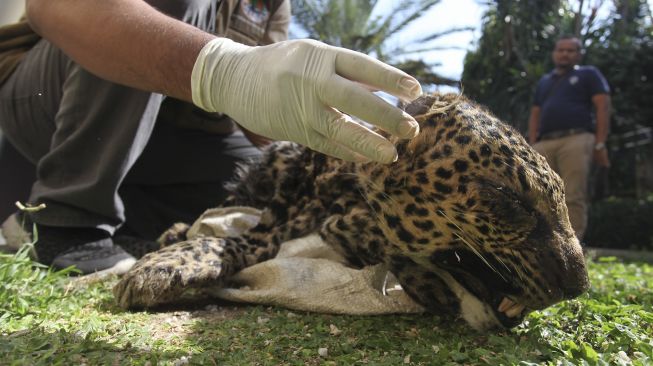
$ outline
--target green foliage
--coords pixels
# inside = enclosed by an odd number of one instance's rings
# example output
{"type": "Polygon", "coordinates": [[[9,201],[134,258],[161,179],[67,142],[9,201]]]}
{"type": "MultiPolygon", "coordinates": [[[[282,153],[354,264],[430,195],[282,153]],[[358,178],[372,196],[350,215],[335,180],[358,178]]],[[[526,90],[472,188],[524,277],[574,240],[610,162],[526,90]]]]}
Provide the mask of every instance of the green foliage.
{"type": "Polygon", "coordinates": [[[512,331],[477,333],[458,321],[427,315],[357,316],[340,316],[290,312],[284,309],[257,306],[199,305],[190,310],[168,309],[161,312],[124,312],[114,305],[110,289],[117,279],[91,281],[68,279],[64,273],[48,271],[30,262],[24,255],[10,256],[0,256],[0,283],[10,283],[0,293],[4,305],[9,298],[11,303],[0,318],[0,353],[3,357],[0,363],[10,365],[50,365],[54,364],[119,365],[237,365],[248,364],[271,365],[299,365],[314,364],[337,365],[365,364],[380,365],[501,365],[650,365],[653,361],[653,267],[646,264],[625,264],[609,258],[589,263],[592,286],[588,293],[575,300],[565,302],[530,315],[524,323],[512,331]],[[32,280],[35,272],[41,272],[39,280],[32,280]],[[6,294],[6,288],[20,289],[6,294]],[[328,351],[321,356],[318,351],[322,348],[328,351]]]}
{"type": "Polygon", "coordinates": [[[372,16],[377,0],[356,1],[352,0],[324,0],[302,1],[292,1],[293,15],[296,21],[308,34],[309,38],[317,39],[329,44],[359,51],[368,54],[373,54],[381,60],[385,60],[394,53],[404,49],[400,46],[389,50],[385,41],[391,36],[401,31],[424,12],[442,0],[415,0],[405,1],[393,7],[392,11],[385,15],[372,16]]]}
{"type": "MultiPolygon", "coordinates": [[[[598,29],[588,36],[588,43],[586,57],[587,62],[596,66],[603,72],[610,84],[611,90],[613,115],[609,143],[613,162],[610,172],[610,187],[613,194],[636,196],[636,166],[638,160],[645,159],[651,164],[650,147],[644,146],[627,148],[627,143],[632,142],[632,138],[625,137],[633,131],[643,127],[653,127],[653,106],[650,102],[650,97],[653,93],[653,28],[650,17],[646,14],[649,9],[644,0],[619,1],[612,17],[603,28],[598,29]]],[[[645,191],[640,187],[640,192],[645,191]]]]}
{"type": "Polygon", "coordinates": [[[582,364],[597,365],[622,364],[649,365],[653,360],[653,315],[651,311],[653,304],[653,293],[651,289],[653,269],[650,265],[623,264],[612,258],[603,258],[597,263],[590,263],[590,270],[592,286],[587,294],[576,300],[569,301],[560,306],[555,306],[531,316],[536,322],[525,330],[524,334],[538,334],[542,340],[547,342],[564,354],[567,362],[562,364],[582,364]],[[642,355],[638,360],[631,360],[631,355],[642,355]]]}
{"type": "Polygon", "coordinates": [[[612,150],[612,167],[610,173],[610,186],[612,194],[633,196],[636,191],[635,165],[638,158],[650,159],[641,148],[624,148],[628,139],[622,136],[642,126],[653,126],[653,104],[648,101],[653,93],[653,28],[650,8],[645,0],[614,0],[612,8],[606,18],[598,19],[596,9],[579,8],[578,4],[595,6],[601,2],[524,0],[496,0],[491,2],[484,19],[482,33],[477,49],[466,56],[462,80],[465,93],[487,106],[497,115],[525,133],[534,89],[540,77],[552,69],[551,54],[555,39],[562,34],[576,34],[587,48],[583,63],[597,66],[607,78],[612,90],[612,129],[609,144],[612,150]]]}
{"type": "Polygon", "coordinates": [[[527,126],[527,121],[534,87],[541,76],[551,68],[550,53],[562,25],[570,22],[569,15],[560,16],[558,10],[561,6],[560,1],[523,0],[493,1],[484,17],[481,37],[476,50],[468,53],[465,59],[462,80],[465,93],[474,99],[487,106],[502,119],[524,132],[527,126]]]}
{"type": "Polygon", "coordinates": [[[43,315],[42,311],[47,311],[47,306],[50,301],[59,297],[60,293],[56,290],[66,278],[66,274],[72,272],[69,270],[64,272],[54,273],[45,266],[34,263],[29,259],[29,254],[30,245],[26,245],[19,252],[14,255],[0,254],[0,307],[2,315],[0,315],[0,325],[3,319],[13,317],[38,316],[43,315]],[[35,283],[43,285],[33,288],[35,283]]]}
{"type": "Polygon", "coordinates": [[[395,65],[412,74],[425,84],[434,84],[432,83],[455,85],[458,81],[439,76],[431,70],[431,66],[418,59],[406,60],[406,56],[442,48],[431,45],[434,40],[452,33],[471,30],[469,27],[455,28],[439,32],[428,32],[416,39],[396,45],[389,42],[392,37],[400,33],[431,8],[441,2],[441,0],[408,0],[395,3],[390,11],[385,14],[374,15],[378,0],[292,0],[293,19],[300,28],[308,34],[308,38],[316,39],[331,45],[347,48],[371,55],[381,60],[395,65]]]}
{"type": "Polygon", "coordinates": [[[648,250],[653,251],[653,227],[651,223],[653,216],[653,195],[647,199],[637,200],[638,199],[612,197],[605,200],[593,203],[589,212],[589,220],[585,240],[589,246],[595,247],[648,250]]]}

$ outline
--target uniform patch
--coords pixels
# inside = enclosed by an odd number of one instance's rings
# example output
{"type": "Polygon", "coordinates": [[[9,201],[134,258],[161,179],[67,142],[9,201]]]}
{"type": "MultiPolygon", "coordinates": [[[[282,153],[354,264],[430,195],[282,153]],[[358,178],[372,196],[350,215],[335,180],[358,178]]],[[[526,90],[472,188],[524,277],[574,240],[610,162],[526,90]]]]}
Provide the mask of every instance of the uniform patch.
{"type": "Polygon", "coordinates": [[[569,78],[569,82],[571,85],[575,85],[579,80],[579,77],[575,75],[574,75],[569,78]]]}

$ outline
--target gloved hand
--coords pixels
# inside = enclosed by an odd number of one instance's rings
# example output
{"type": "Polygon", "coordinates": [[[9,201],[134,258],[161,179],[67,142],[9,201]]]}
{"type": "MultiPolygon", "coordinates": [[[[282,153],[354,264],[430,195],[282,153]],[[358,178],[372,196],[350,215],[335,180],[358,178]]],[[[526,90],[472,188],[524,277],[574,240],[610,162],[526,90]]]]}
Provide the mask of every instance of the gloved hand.
{"type": "Polygon", "coordinates": [[[224,38],[216,38],[203,47],[193,67],[191,85],[193,103],[207,111],[225,113],[250,131],[273,139],[294,141],[320,152],[351,161],[365,161],[369,159],[385,163],[393,162],[397,155],[394,145],[378,134],[354,122],[346,113],[357,117],[401,138],[413,138],[419,131],[419,127],[412,117],[372,93],[368,88],[384,91],[405,100],[413,100],[421,94],[421,87],[415,79],[401,71],[363,54],[310,40],[293,40],[260,47],[249,47],[224,38]]]}

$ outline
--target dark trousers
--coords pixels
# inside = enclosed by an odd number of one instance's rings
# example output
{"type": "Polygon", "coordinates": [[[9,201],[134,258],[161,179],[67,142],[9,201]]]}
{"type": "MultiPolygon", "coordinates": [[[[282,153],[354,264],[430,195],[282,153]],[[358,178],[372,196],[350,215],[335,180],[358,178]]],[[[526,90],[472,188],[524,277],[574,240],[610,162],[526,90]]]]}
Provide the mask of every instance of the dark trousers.
{"type": "Polygon", "coordinates": [[[29,197],[31,186],[35,180],[35,166],[19,153],[7,139],[0,134],[0,222],[17,210],[14,204],[17,201],[26,202],[29,197]]]}
{"type": "MultiPolygon", "coordinates": [[[[48,207],[33,216],[34,221],[43,225],[67,227],[95,227],[112,233],[121,228],[152,239],[175,221],[191,221],[205,209],[219,204],[225,195],[222,184],[231,177],[237,163],[257,156],[259,152],[239,133],[217,134],[179,127],[178,120],[188,117],[199,118],[187,104],[173,99],[115,84],[99,78],[83,69],[50,43],[42,39],[27,55],[18,68],[0,89],[0,126],[6,139],[29,163],[23,162],[20,175],[12,164],[18,160],[0,155],[0,175],[2,180],[24,180],[13,185],[32,184],[28,202],[35,204],[45,203],[48,207]],[[35,182],[25,183],[30,172],[25,171],[30,164],[36,175],[35,182]]],[[[17,192],[0,191],[0,205],[10,205],[23,197],[11,197],[17,192]]]]}

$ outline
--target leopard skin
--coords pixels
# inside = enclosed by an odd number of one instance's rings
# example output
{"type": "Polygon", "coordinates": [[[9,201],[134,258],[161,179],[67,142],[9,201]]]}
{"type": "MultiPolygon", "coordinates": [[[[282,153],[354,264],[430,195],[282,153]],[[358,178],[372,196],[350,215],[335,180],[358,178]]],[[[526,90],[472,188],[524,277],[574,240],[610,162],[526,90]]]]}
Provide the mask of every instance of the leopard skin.
{"type": "MultiPolygon", "coordinates": [[[[412,298],[431,312],[462,317],[476,328],[516,326],[530,312],[579,295],[588,288],[589,282],[581,247],[569,223],[562,180],[514,129],[500,121],[484,108],[461,96],[436,94],[421,97],[404,109],[420,123],[421,133],[413,140],[401,140],[386,135],[397,147],[399,159],[391,164],[343,162],[289,142],[277,142],[268,147],[260,161],[243,167],[225,204],[256,207],[264,212],[259,224],[241,236],[224,238],[205,237],[182,241],[145,256],[124,276],[114,289],[115,297],[123,308],[151,307],[175,301],[186,289],[222,285],[237,271],[275,256],[282,242],[317,232],[323,240],[344,256],[353,268],[385,263],[412,298]]],[[[184,239],[183,232],[168,235],[178,240],[184,239]]]]}

